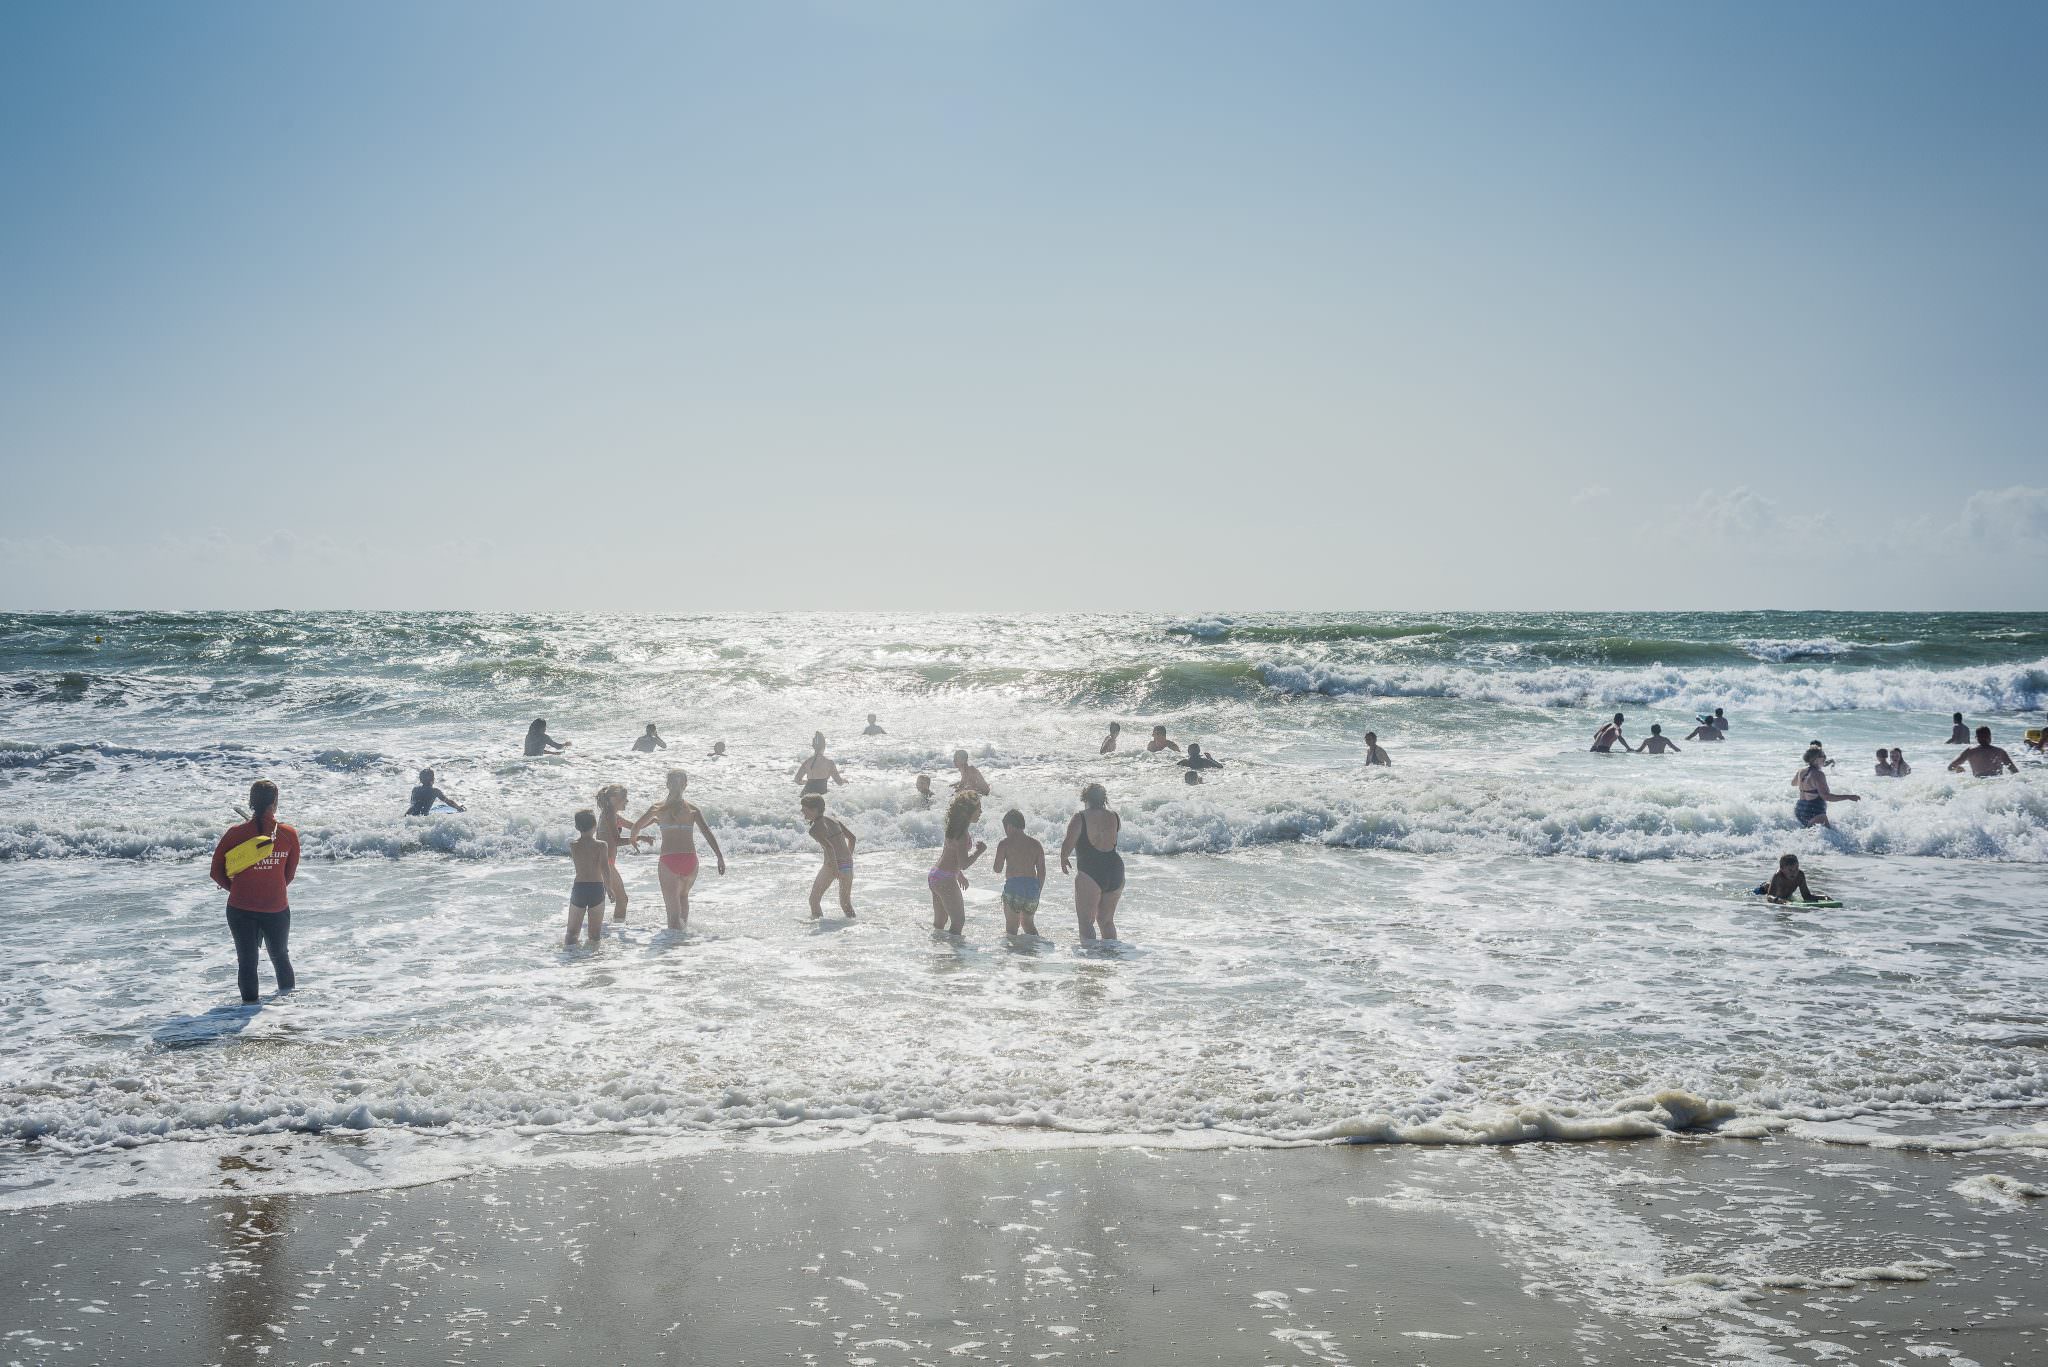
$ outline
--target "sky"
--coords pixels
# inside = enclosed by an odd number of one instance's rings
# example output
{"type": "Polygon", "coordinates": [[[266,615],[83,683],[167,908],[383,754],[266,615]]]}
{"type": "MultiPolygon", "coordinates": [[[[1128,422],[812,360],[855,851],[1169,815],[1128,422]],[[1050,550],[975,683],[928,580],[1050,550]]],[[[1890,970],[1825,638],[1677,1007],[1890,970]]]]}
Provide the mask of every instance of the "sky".
{"type": "Polygon", "coordinates": [[[2040,609],[2048,559],[2048,6],[2032,3],[1453,4],[827,1],[721,4],[370,3],[17,4],[0,10],[0,608],[934,609],[2040,609]]]}

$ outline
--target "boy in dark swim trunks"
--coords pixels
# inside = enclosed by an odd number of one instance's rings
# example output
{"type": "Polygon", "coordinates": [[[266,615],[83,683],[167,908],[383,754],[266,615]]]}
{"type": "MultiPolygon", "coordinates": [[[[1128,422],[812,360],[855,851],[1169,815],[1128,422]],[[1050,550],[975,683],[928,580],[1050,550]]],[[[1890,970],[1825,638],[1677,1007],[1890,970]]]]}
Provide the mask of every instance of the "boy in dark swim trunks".
{"type": "Polygon", "coordinates": [[[1810,902],[1824,900],[1810,889],[1796,855],[1786,854],[1780,858],[1778,870],[1766,883],[1759,886],[1753,891],[1774,901],[1785,902],[1792,901],[1796,892],[1800,900],[1810,902]]]}
{"type": "Polygon", "coordinates": [[[1007,874],[1002,893],[1007,935],[1025,934],[1036,937],[1035,914],[1040,901],[1045,874],[1045,852],[1042,843],[1025,833],[1025,818],[1019,810],[1011,809],[1002,819],[1005,835],[996,848],[992,869],[997,874],[1007,874]]]}
{"type": "Polygon", "coordinates": [[[564,947],[573,947],[577,942],[579,922],[585,926],[587,943],[596,944],[602,937],[606,898],[606,849],[594,838],[597,822],[595,811],[583,808],[575,813],[574,820],[579,836],[570,846],[574,872],[564,947]]]}

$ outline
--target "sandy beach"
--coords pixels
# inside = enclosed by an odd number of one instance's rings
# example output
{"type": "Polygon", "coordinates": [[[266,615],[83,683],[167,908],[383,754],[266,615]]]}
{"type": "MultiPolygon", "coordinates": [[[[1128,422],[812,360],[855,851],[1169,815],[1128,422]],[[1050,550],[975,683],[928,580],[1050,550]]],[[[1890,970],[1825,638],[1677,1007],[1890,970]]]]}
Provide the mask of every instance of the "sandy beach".
{"type": "Polygon", "coordinates": [[[1120,1149],[923,1154],[879,1144],[832,1153],[725,1152],[664,1161],[501,1170],[409,1189],[326,1196],[146,1197],[4,1215],[5,1362],[504,1364],[578,1362],[842,1363],[848,1367],[983,1362],[1494,1364],[1671,1362],[2023,1364],[2040,1361],[2048,1336],[2033,1296],[2048,1252],[2041,1201],[2018,1193],[2009,1153],[1949,1157],[1794,1143],[1684,1140],[1444,1150],[1363,1146],[1197,1152],[1120,1149]]]}

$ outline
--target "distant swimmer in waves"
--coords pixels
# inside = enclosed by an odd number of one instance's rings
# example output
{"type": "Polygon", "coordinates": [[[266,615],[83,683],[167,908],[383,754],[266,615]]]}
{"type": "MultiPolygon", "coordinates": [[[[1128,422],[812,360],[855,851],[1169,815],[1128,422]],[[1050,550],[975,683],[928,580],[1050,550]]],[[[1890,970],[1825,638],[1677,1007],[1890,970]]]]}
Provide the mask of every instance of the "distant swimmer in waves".
{"type": "Polygon", "coordinates": [[[1184,783],[1188,785],[1200,785],[1205,781],[1203,773],[1200,769],[1185,769],[1183,776],[1184,783]]]}
{"type": "Polygon", "coordinates": [[[1604,724],[1596,733],[1591,745],[1591,751],[1598,753],[1611,753],[1612,747],[1619,742],[1624,751],[1633,753],[1634,749],[1626,740],[1622,733],[1624,714],[1617,712],[1608,723],[1604,724]]]}
{"type": "Polygon", "coordinates": [[[436,802],[444,803],[458,813],[465,810],[462,806],[435,786],[435,771],[430,767],[417,772],[417,784],[411,791],[407,816],[422,816],[430,813],[436,802]]]}
{"type": "Polygon", "coordinates": [[[968,751],[959,748],[952,757],[958,776],[952,786],[955,791],[965,791],[987,797],[991,792],[990,785],[979,769],[971,763],[968,751]]]}
{"type": "Polygon", "coordinates": [[[556,742],[547,734],[547,721],[543,718],[537,718],[531,724],[524,740],[524,755],[530,757],[562,751],[569,747],[570,742],[556,742]]]}
{"type": "Polygon", "coordinates": [[[886,734],[885,729],[878,723],[877,714],[867,714],[867,724],[862,734],[866,736],[870,736],[886,734]]]}
{"type": "Polygon", "coordinates": [[[606,849],[593,837],[598,823],[596,813],[586,807],[575,812],[574,823],[579,834],[569,847],[574,871],[564,945],[572,948],[578,940],[579,922],[583,926],[586,942],[594,946],[602,939],[605,903],[607,898],[606,849]]]}
{"type": "Polygon", "coordinates": [[[707,757],[714,760],[726,758],[726,742],[721,740],[714,743],[707,757]]]}
{"type": "Polygon", "coordinates": [[[633,742],[632,749],[636,752],[650,752],[667,748],[665,740],[659,736],[656,724],[651,722],[646,725],[645,732],[633,742]]]}
{"type": "Polygon", "coordinates": [[[1181,747],[1167,737],[1167,729],[1163,724],[1154,726],[1146,747],[1148,752],[1157,753],[1167,749],[1180,754],[1181,747]]]}
{"type": "Polygon", "coordinates": [[[690,893],[699,871],[699,860],[695,843],[696,832],[701,830],[716,859],[718,874],[726,873],[726,860],[700,809],[686,800],[687,773],[677,768],[667,773],[667,798],[647,810],[630,828],[636,838],[643,827],[653,822],[660,831],[658,875],[670,930],[687,929],[690,893]]]}
{"type": "Polygon", "coordinates": [[[1719,742],[1725,739],[1723,729],[1715,724],[1711,718],[1701,717],[1700,722],[1684,739],[1690,742],[1699,742],[1706,743],[1719,742]]]}
{"type": "Polygon", "coordinates": [[[1666,752],[1682,753],[1678,745],[1662,734],[1661,724],[1652,724],[1649,735],[1638,749],[1638,753],[1659,754],[1666,752]]]}
{"type": "Polygon", "coordinates": [[[1120,723],[1113,721],[1108,724],[1108,732],[1099,747],[1098,754],[1103,755],[1111,754],[1116,751],[1120,732],[1120,723]]]}
{"type": "Polygon", "coordinates": [[[1061,851],[1062,874],[1073,872],[1073,864],[1080,866],[1074,877],[1075,902],[1080,938],[1085,942],[1118,939],[1114,916],[1125,882],[1124,864],[1116,846],[1120,831],[1120,816],[1108,807],[1106,791],[1100,783],[1090,783],[1080,791],[1083,808],[1069,821],[1061,851]]]}
{"type": "Polygon", "coordinates": [[[1203,752],[1198,742],[1190,742],[1187,746],[1186,757],[1177,762],[1179,766],[1194,770],[1216,769],[1223,767],[1222,762],[1203,752]]]}
{"type": "Polygon", "coordinates": [[[1809,741],[1809,749],[1818,751],[1822,751],[1821,768],[1833,768],[1835,762],[1825,756],[1824,747],[1821,741],[1817,738],[1809,741]]]}
{"type": "Polygon", "coordinates": [[[1045,851],[1041,842],[1026,833],[1026,819],[1020,811],[1013,809],[1003,815],[1004,838],[997,845],[991,871],[1005,876],[1001,896],[1006,925],[1005,934],[1038,936],[1035,919],[1046,875],[1045,851]]]}
{"type": "Polygon", "coordinates": [[[1969,745],[1971,738],[1970,733],[1961,712],[1952,713],[1952,731],[1946,743],[1969,745]]]}
{"type": "Polygon", "coordinates": [[[1891,764],[1889,751],[1881,747],[1875,751],[1876,759],[1874,776],[1881,777],[1898,777],[1891,764]]]}
{"type": "Polygon", "coordinates": [[[808,795],[821,795],[827,791],[828,782],[843,786],[846,782],[836,763],[825,755],[826,737],[821,733],[814,733],[812,740],[813,753],[801,762],[794,776],[794,781],[802,785],[802,793],[808,795]]]}
{"type": "Polygon", "coordinates": [[[1796,855],[1787,853],[1781,856],[1777,871],[1764,883],[1754,889],[1754,893],[1781,902],[1791,902],[1796,894],[1801,901],[1814,902],[1824,900],[1820,895],[1811,890],[1796,855]]]}
{"type": "Polygon", "coordinates": [[[1369,767],[1376,766],[1391,767],[1391,760],[1387,752],[1378,743],[1375,731],[1367,731],[1364,737],[1366,752],[1365,764],[1369,767]]]}
{"type": "Polygon", "coordinates": [[[821,846],[823,863],[813,882],[809,897],[811,919],[822,919],[822,897],[825,889],[836,881],[841,910],[848,919],[857,917],[851,899],[856,835],[842,823],[826,815],[826,802],[823,796],[808,793],[800,799],[800,808],[806,822],[809,835],[821,846]]]}
{"type": "Polygon", "coordinates": [[[937,862],[928,871],[928,889],[933,908],[933,930],[959,934],[964,928],[964,890],[968,885],[966,871],[986,849],[985,842],[976,840],[969,846],[972,825],[981,815],[981,795],[972,791],[960,791],[951,799],[946,816],[942,846],[937,862]]]}
{"type": "Polygon", "coordinates": [[[226,918],[237,955],[239,992],[243,1004],[258,1002],[258,946],[268,955],[279,992],[291,992],[296,981],[288,944],[291,916],[287,892],[301,855],[297,830],[275,820],[280,791],[274,782],[260,778],[249,788],[249,820],[229,828],[218,842],[210,864],[210,879],[227,892],[226,918]]]}
{"type": "Polygon", "coordinates": [[[1818,747],[1810,747],[1804,754],[1805,767],[1796,774],[1792,782],[1799,795],[1795,805],[1794,815],[1802,827],[1831,826],[1828,814],[1828,804],[1835,802],[1860,802],[1860,796],[1853,794],[1836,794],[1831,792],[1823,767],[1826,757],[1818,747]]]}
{"type": "Polygon", "coordinates": [[[1903,755],[1902,749],[1895,747],[1890,750],[1889,760],[1892,771],[1893,777],[1904,777],[1910,774],[1911,770],[1903,755]]]}
{"type": "Polygon", "coordinates": [[[918,774],[915,780],[915,793],[921,800],[922,805],[929,806],[936,796],[931,777],[927,774],[918,774]]]}
{"type": "Polygon", "coordinates": [[[1959,772],[1966,764],[1975,777],[1991,777],[2006,771],[2017,773],[2017,767],[2008,752],[1992,743],[1992,732],[1988,726],[1979,726],[1975,732],[1976,744],[1961,753],[1948,767],[1950,772],[1959,772]]]}
{"type": "Polygon", "coordinates": [[[2048,753],[2048,728],[2029,730],[2025,735],[2025,748],[2038,753],[2048,753]]]}
{"type": "Polygon", "coordinates": [[[626,918],[629,899],[615,861],[621,844],[637,849],[639,837],[627,831],[623,812],[628,794],[624,785],[612,784],[599,789],[595,799],[597,818],[596,840],[604,847],[606,856],[604,866],[606,890],[614,905],[612,920],[622,921],[626,918]]]}
{"type": "Polygon", "coordinates": [[[1716,707],[1710,715],[1702,715],[1698,717],[1699,721],[1712,727],[1717,731],[1721,733],[1724,739],[1729,727],[1729,723],[1722,708],[1716,707]]]}

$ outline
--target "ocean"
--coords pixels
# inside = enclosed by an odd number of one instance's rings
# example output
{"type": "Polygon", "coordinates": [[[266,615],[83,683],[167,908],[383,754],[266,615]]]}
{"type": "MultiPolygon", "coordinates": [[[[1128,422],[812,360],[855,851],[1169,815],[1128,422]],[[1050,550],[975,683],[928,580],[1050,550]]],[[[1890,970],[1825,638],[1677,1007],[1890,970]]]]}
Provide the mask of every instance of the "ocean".
{"type": "Polygon", "coordinates": [[[483,1167],[597,1162],[730,1145],[802,1150],[891,1143],[946,1150],[1117,1145],[1487,1144],[1709,1133],[1948,1151],[2048,1147],[2048,769],[2019,744],[2048,698],[2048,614],[1458,614],[619,616],[277,612],[0,614],[0,888],[14,930],[0,949],[0,1208],[148,1193],[357,1190],[408,1185],[483,1167]],[[1066,881],[1050,880],[1035,943],[1005,941],[995,878],[974,868],[963,937],[933,936],[924,884],[943,815],[912,792],[921,771],[945,788],[952,750],[965,747],[995,787],[978,834],[993,844],[1013,805],[1053,852],[1084,781],[1107,785],[1129,867],[1118,945],[1079,947],[1066,881]],[[594,951],[561,947],[573,811],[618,781],[639,813],[680,766],[730,862],[698,879],[687,934],[665,929],[652,854],[621,858],[633,907],[620,935],[594,951]],[[254,778],[274,778],[306,852],[292,896],[299,990],[243,1011],[209,853],[254,778]],[[830,806],[859,836],[858,922],[811,923],[803,900],[819,858],[797,817],[793,773],[817,729],[848,776],[830,806]],[[1813,738],[1837,760],[1835,831],[1796,829],[1790,778],[1813,738]],[[1994,781],[1947,774],[1952,711],[2014,751],[2022,772],[1994,781]],[[1778,912],[1747,893],[1789,850],[1842,911],[1778,912]],[[1589,754],[1596,725],[1619,709],[1632,739],[1661,723],[1681,755],[1589,754]],[[1225,762],[1199,787],[1142,742],[1155,723],[1225,762]],[[404,817],[415,770],[429,765],[466,813],[404,817]],[[1722,706],[1732,722],[1725,744],[1688,744],[1695,714],[1722,706]],[[528,760],[519,742],[535,716],[572,750],[528,760]],[[1911,776],[1871,777],[1877,746],[1902,746],[1911,776]],[[1368,729],[1393,756],[1388,770],[1360,764],[1368,729]],[[630,752],[648,721],[670,748],[630,752]],[[1113,719],[1124,748],[1095,753],[1113,719]]]}

